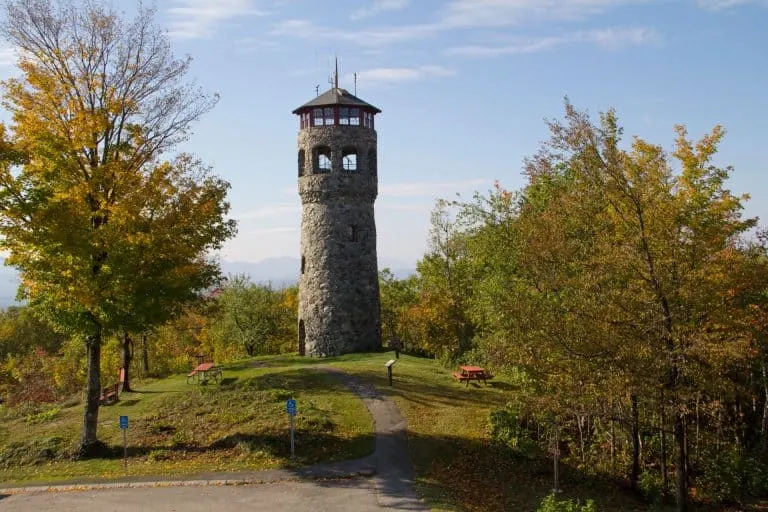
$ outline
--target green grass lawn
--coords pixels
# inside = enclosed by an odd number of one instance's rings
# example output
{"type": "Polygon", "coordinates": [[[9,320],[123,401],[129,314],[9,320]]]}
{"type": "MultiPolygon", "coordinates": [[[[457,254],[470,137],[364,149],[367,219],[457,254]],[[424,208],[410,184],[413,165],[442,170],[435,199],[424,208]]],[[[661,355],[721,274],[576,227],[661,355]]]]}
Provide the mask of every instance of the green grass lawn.
{"type": "Polygon", "coordinates": [[[82,421],[82,404],[31,416],[13,417],[12,411],[0,420],[0,466],[4,482],[51,481],[81,477],[111,478],[124,476],[122,438],[118,420],[120,415],[129,415],[130,425],[127,434],[129,475],[170,474],[180,475],[204,471],[256,470],[362,457],[373,451],[372,421],[361,401],[344,387],[335,376],[312,368],[290,358],[271,358],[264,361],[250,361],[226,367],[222,384],[187,384],[184,375],[147,383],[135,383],[136,392],[122,394],[118,403],[100,408],[98,435],[112,450],[106,457],[74,462],[68,455],[76,446],[82,421]],[[296,421],[296,461],[290,461],[288,417],[285,412],[285,400],[296,397],[300,405],[296,421]]]}
{"type": "MultiPolygon", "coordinates": [[[[481,383],[459,384],[452,375],[452,369],[447,369],[430,360],[402,355],[394,367],[394,386],[389,388],[384,363],[394,355],[386,353],[373,355],[349,355],[330,361],[331,365],[374,382],[380,390],[392,397],[408,421],[409,448],[416,474],[417,489],[436,511],[464,510],[476,512],[536,510],[539,503],[550,491],[553,485],[551,461],[513,458],[490,445],[488,422],[490,412],[513,399],[517,390],[507,379],[497,376],[486,386],[481,383]]],[[[649,506],[611,483],[593,479],[561,465],[561,479],[562,497],[585,500],[590,497],[596,501],[599,511],[639,511],[652,510],[649,506]]]]}
{"type": "MultiPolygon", "coordinates": [[[[84,461],[46,460],[75,445],[82,419],[82,405],[61,409],[58,413],[29,418],[2,419],[0,411],[0,469],[6,482],[53,480],[77,477],[122,477],[122,439],[118,424],[119,415],[129,415],[129,475],[179,475],[204,471],[254,470],[290,466],[285,399],[293,397],[298,400],[296,465],[361,457],[372,451],[372,422],[362,402],[341,384],[336,376],[322,371],[323,366],[334,367],[374,383],[381,392],[393,398],[409,422],[409,452],[415,468],[417,488],[435,510],[481,512],[534,510],[552,486],[551,460],[514,458],[490,444],[488,429],[489,412],[515,398],[518,391],[510,381],[498,375],[487,387],[479,383],[458,384],[449,370],[430,360],[403,355],[394,366],[394,387],[388,387],[385,363],[393,353],[347,355],[337,358],[317,359],[288,356],[264,357],[225,367],[223,384],[186,384],[184,375],[137,385],[137,393],[123,394],[119,403],[100,410],[99,437],[114,448],[112,457],[84,461]]],[[[563,498],[594,499],[600,512],[655,510],[612,482],[592,478],[566,466],[560,466],[563,498]]]]}

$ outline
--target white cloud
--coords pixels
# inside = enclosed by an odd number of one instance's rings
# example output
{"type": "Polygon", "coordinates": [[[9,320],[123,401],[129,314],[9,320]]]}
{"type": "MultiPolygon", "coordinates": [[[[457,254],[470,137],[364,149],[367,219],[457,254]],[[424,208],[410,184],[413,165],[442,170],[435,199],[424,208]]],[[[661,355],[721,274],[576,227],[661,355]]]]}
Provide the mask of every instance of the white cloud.
{"type": "Polygon", "coordinates": [[[455,75],[455,71],[445,67],[437,65],[427,65],[416,67],[384,68],[377,68],[363,71],[357,73],[358,81],[364,84],[377,85],[408,82],[416,81],[433,77],[445,77],[455,75]]]}
{"type": "Polygon", "coordinates": [[[447,50],[447,54],[471,57],[493,57],[506,55],[538,53],[569,44],[594,44],[606,48],[613,49],[629,45],[641,45],[660,41],[660,37],[653,29],[645,27],[617,28],[608,28],[576,32],[559,36],[520,39],[510,44],[494,46],[472,45],[451,48],[447,50]]]}
{"type": "Polygon", "coordinates": [[[370,5],[359,9],[353,12],[350,16],[352,20],[359,20],[365,18],[371,17],[384,12],[400,10],[408,6],[411,0],[376,0],[370,5]]]}
{"type": "Polygon", "coordinates": [[[268,13],[257,10],[253,5],[252,0],[173,0],[173,7],[169,8],[168,12],[171,18],[169,30],[169,36],[180,39],[209,38],[213,36],[219,24],[228,20],[244,16],[262,16],[268,13]]]}
{"type": "Polygon", "coordinates": [[[290,203],[279,203],[265,206],[240,213],[233,214],[232,218],[239,220],[244,220],[265,219],[277,217],[283,217],[287,214],[293,214],[298,215],[300,211],[300,205],[296,202],[290,203]]]}
{"type": "MultiPolygon", "coordinates": [[[[427,38],[449,31],[478,28],[498,28],[536,21],[583,20],[620,6],[654,1],[652,0],[454,0],[447,3],[432,22],[380,27],[368,27],[364,29],[348,30],[332,28],[318,25],[309,20],[299,19],[286,20],[275,25],[270,33],[276,35],[315,40],[323,39],[347,42],[362,46],[377,47],[427,38]]],[[[698,0],[702,1],[739,2],[751,0],[698,0]]]]}
{"type": "Polygon", "coordinates": [[[749,4],[768,5],[768,1],[764,0],[697,0],[698,5],[706,9],[718,11],[725,10],[735,7],[749,4]]]}
{"type": "Polygon", "coordinates": [[[253,235],[254,236],[269,235],[283,233],[291,233],[298,232],[298,228],[294,226],[295,227],[280,227],[261,229],[252,230],[244,233],[249,236],[253,235]]]}
{"type": "Polygon", "coordinates": [[[290,19],[278,23],[272,27],[268,34],[273,35],[315,40],[322,39],[341,41],[363,46],[371,46],[375,47],[427,37],[440,31],[441,27],[435,24],[408,25],[396,27],[367,28],[363,30],[343,30],[329,28],[317,25],[311,21],[303,19],[290,19]]]}
{"type": "Polygon", "coordinates": [[[390,197],[427,196],[431,197],[446,194],[450,194],[481,185],[487,185],[491,181],[487,179],[474,179],[465,181],[434,183],[436,182],[420,182],[404,183],[384,185],[380,186],[380,195],[390,197]]]}
{"type": "Polygon", "coordinates": [[[487,27],[511,25],[537,19],[549,20],[558,19],[583,19],[622,5],[645,2],[649,0],[455,0],[449,4],[444,13],[441,22],[444,25],[452,27],[487,27]]]}

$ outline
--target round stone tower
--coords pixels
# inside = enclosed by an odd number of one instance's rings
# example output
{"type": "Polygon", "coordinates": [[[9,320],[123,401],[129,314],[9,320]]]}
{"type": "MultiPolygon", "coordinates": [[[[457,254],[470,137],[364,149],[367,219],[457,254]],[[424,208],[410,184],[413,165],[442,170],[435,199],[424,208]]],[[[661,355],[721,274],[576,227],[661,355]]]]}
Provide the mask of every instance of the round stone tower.
{"type": "Polygon", "coordinates": [[[380,310],[374,205],[378,190],[377,167],[377,136],[374,126],[374,116],[381,111],[339,87],[337,80],[334,87],[293,111],[300,119],[298,142],[298,189],[302,204],[301,235],[301,265],[299,283],[299,354],[315,356],[327,356],[376,350],[381,346],[380,310]]]}

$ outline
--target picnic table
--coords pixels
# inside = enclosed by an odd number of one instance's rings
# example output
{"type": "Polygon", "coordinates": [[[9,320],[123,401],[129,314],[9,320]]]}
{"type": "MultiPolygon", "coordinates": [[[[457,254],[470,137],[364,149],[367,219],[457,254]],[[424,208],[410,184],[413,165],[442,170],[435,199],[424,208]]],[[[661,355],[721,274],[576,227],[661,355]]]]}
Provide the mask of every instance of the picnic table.
{"type": "Polygon", "coordinates": [[[458,372],[454,372],[453,376],[459,380],[459,382],[466,382],[467,386],[471,380],[482,380],[486,386],[487,384],[487,380],[494,377],[482,367],[474,366],[461,366],[458,372]]]}
{"type": "Polygon", "coordinates": [[[194,380],[197,379],[199,383],[207,382],[208,379],[212,379],[216,381],[220,380],[222,375],[222,369],[211,362],[199,363],[187,376],[187,383],[189,383],[190,379],[194,380]]]}

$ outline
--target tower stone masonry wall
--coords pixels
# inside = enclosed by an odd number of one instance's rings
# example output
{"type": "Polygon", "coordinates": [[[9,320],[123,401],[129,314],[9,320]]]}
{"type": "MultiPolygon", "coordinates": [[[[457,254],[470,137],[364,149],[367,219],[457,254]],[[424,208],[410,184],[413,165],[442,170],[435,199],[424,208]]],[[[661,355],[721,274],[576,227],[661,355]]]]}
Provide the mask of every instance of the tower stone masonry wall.
{"type": "Polygon", "coordinates": [[[310,126],[299,131],[298,149],[305,155],[299,158],[299,192],[302,203],[301,236],[301,252],[302,270],[299,281],[299,306],[300,336],[304,336],[304,347],[306,355],[323,356],[375,350],[381,346],[380,312],[374,205],[378,188],[376,152],[377,138],[375,130],[365,126],[310,126]],[[317,148],[330,148],[331,171],[317,172],[317,148]],[[355,152],[357,170],[344,170],[343,157],[345,152],[355,152]]]}

